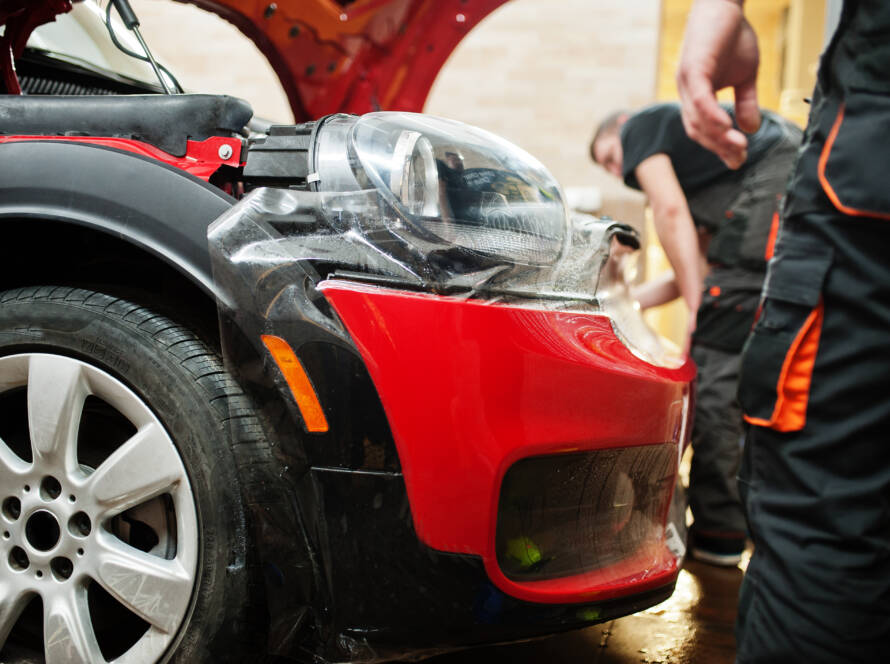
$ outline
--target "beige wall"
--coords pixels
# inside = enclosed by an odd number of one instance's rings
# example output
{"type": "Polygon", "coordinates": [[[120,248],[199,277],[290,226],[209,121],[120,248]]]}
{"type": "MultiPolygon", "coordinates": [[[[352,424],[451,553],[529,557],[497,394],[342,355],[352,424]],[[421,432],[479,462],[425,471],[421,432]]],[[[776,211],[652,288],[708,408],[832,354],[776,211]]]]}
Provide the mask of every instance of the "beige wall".
{"type": "Polygon", "coordinates": [[[659,0],[624,0],[620,2],[585,0],[512,0],[490,15],[466,37],[449,59],[434,86],[424,110],[475,124],[505,136],[539,158],[565,186],[600,184],[608,198],[629,196],[616,181],[592,165],[588,156],[588,142],[597,121],[617,108],[635,108],[654,100],[659,24],[659,0]]]}

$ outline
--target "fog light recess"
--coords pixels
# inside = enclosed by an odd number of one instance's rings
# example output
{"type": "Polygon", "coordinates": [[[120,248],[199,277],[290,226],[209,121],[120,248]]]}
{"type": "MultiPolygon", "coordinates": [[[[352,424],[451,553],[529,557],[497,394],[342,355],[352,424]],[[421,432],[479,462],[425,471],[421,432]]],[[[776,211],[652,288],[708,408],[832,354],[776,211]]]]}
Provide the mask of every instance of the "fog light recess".
{"type": "Polygon", "coordinates": [[[507,578],[518,581],[533,581],[571,576],[603,568],[651,550],[653,558],[664,545],[663,528],[677,470],[677,448],[675,444],[646,445],[522,459],[509,468],[502,483],[499,505],[496,541],[498,563],[507,578]]]}

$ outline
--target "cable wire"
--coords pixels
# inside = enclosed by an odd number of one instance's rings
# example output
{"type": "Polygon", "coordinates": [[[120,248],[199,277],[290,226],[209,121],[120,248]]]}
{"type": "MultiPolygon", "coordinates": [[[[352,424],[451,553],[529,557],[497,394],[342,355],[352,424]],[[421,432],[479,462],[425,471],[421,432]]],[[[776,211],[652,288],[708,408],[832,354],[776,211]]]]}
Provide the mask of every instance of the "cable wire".
{"type": "MultiPolygon", "coordinates": [[[[113,44],[122,52],[129,56],[151,64],[150,60],[146,55],[135,52],[123,45],[119,40],[115,32],[111,19],[111,9],[114,4],[111,0],[109,0],[106,7],[105,24],[113,44]]],[[[174,85],[177,93],[185,93],[177,78],[164,65],[156,63],[160,70],[164,72],[174,85]]]]}

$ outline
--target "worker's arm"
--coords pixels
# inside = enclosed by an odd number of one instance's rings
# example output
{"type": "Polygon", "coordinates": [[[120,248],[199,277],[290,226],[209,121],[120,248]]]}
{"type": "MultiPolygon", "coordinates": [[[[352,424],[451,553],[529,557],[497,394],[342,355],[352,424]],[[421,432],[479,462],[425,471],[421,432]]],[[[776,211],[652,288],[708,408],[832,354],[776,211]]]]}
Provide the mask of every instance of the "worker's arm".
{"type": "Polygon", "coordinates": [[[685,197],[669,157],[662,152],[647,158],[636,167],[635,174],[641,187],[648,197],[652,208],[655,230],[674,272],[677,288],[690,310],[689,332],[694,331],[695,317],[700,303],[703,279],[699,238],[685,197]]]}
{"type": "Polygon", "coordinates": [[[648,281],[632,288],[632,296],[639,302],[640,306],[643,310],[670,302],[679,297],[680,293],[673,271],[668,271],[648,281]]]}

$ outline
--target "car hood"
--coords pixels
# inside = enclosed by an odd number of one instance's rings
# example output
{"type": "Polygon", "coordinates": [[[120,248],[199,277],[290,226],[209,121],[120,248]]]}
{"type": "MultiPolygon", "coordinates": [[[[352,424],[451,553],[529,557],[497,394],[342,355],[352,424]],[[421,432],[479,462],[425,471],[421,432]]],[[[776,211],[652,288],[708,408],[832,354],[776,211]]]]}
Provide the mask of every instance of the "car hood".
{"type": "MultiPolygon", "coordinates": [[[[311,120],[335,112],[362,113],[377,110],[421,111],[430,88],[441,67],[457,45],[476,24],[508,0],[299,0],[179,0],[212,12],[232,23],[254,42],[270,63],[281,81],[297,121],[311,120]]],[[[25,40],[33,27],[52,20],[56,14],[70,11],[70,0],[0,0],[0,24],[17,25],[25,40]]]]}
{"type": "Polygon", "coordinates": [[[192,4],[215,13],[234,24],[257,45],[269,61],[280,79],[298,121],[312,119],[334,112],[362,113],[381,109],[421,111],[436,75],[455,47],[476,24],[506,0],[379,0],[188,0],[192,4]]]}

